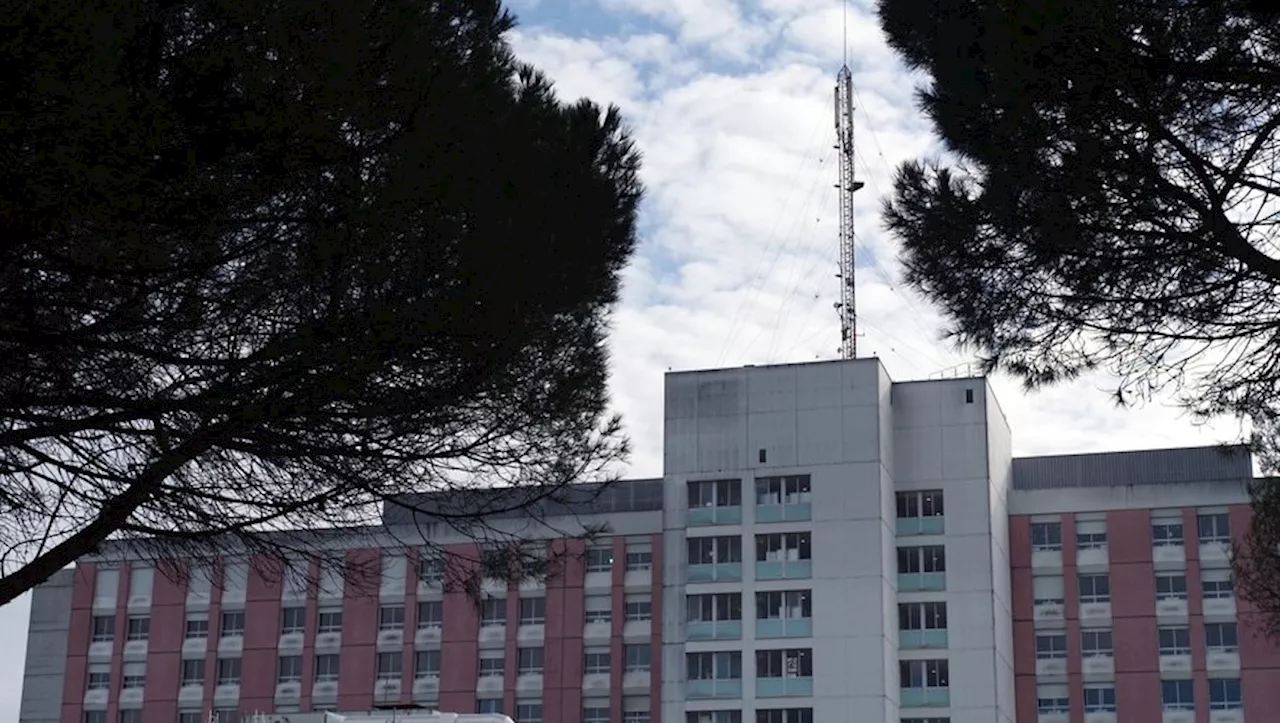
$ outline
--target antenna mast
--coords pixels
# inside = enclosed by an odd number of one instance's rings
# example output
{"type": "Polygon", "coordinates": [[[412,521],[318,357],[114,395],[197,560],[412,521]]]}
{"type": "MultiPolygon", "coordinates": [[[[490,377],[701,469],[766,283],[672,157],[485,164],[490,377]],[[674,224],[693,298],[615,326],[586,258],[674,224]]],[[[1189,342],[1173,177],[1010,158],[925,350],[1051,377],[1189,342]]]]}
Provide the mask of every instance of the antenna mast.
{"type": "Polygon", "coordinates": [[[845,359],[857,358],[856,338],[857,332],[855,266],[854,193],[865,185],[855,179],[853,92],[852,75],[848,65],[847,21],[847,0],[844,16],[844,42],[845,62],[838,74],[834,96],[835,108],[836,148],[838,152],[839,178],[839,277],[841,285],[841,298],[838,306],[841,320],[841,357],[845,359]]]}

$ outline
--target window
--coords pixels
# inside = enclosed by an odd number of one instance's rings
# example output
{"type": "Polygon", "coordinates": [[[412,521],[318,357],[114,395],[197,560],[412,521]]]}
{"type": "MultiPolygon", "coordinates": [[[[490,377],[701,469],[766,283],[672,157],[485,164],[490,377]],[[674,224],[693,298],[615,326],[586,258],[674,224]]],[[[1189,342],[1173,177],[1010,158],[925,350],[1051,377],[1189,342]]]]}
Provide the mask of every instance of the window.
{"type": "Polygon", "coordinates": [[[811,597],[812,593],[808,590],[796,590],[794,591],[780,591],[760,592],[756,593],[756,619],[808,619],[812,617],[811,597]]]}
{"type": "Polygon", "coordinates": [[[812,708],[792,708],[790,709],[768,709],[756,711],[756,723],[813,723],[812,708]]]}
{"type": "Polygon", "coordinates": [[[742,723],[742,714],[740,710],[721,710],[719,711],[692,711],[686,712],[686,723],[742,723]]]}
{"type": "Polygon", "coordinates": [[[143,662],[127,662],[122,664],[122,689],[139,689],[144,687],[146,676],[146,664],[143,662]]]}
{"type": "Polygon", "coordinates": [[[544,649],[541,647],[518,648],[518,675],[542,675],[544,671],[544,649]]]}
{"type": "Polygon", "coordinates": [[[714,507],[736,507],[741,506],[741,479],[729,479],[727,480],[701,481],[692,481],[688,483],[688,505],[690,509],[714,507]]]}
{"type": "Polygon", "coordinates": [[[780,533],[756,535],[756,562],[779,562],[811,560],[811,534],[807,532],[796,532],[794,533],[780,533]]]}
{"type": "Polygon", "coordinates": [[[1100,532],[1077,532],[1077,548],[1082,550],[1089,549],[1105,549],[1107,546],[1107,535],[1105,531],[1100,532]]]}
{"type": "Polygon", "coordinates": [[[756,652],[756,678],[782,678],[813,677],[812,654],[811,649],[787,649],[785,650],[761,650],[756,652]]]}
{"type": "Polygon", "coordinates": [[[1191,680],[1161,680],[1162,704],[1164,711],[1195,710],[1193,684],[1191,680]]]}
{"type": "Polygon", "coordinates": [[[623,723],[650,723],[650,714],[648,710],[624,710],[623,715],[623,723]]]}
{"type": "Polygon", "coordinates": [[[1031,541],[1033,551],[1058,551],[1062,549],[1061,522],[1032,522],[1031,527],[1031,541]]]}
{"type": "Polygon", "coordinates": [[[1114,655],[1112,632],[1108,630],[1086,630],[1081,632],[1082,644],[1082,657],[1109,657],[1114,655]]]}
{"type": "Polygon", "coordinates": [[[417,628],[424,629],[438,628],[442,627],[443,609],[442,601],[423,601],[418,603],[417,614],[417,628]]]}
{"type": "Polygon", "coordinates": [[[302,633],[305,629],[305,608],[301,607],[287,607],[282,609],[281,614],[281,635],[302,633]]]}
{"type": "Polygon", "coordinates": [[[223,658],[217,660],[217,685],[239,685],[241,680],[241,658],[223,658]]]}
{"type": "Polygon", "coordinates": [[[899,662],[900,686],[904,688],[944,688],[949,686],[949,673],[948,660],[905,660],[899,662]]]}
{"type": "Polygon", "coordinates": [[[1109,577],[1105,574],[1090,574],[1088,575],[1080,575],[1078,579],[1078,588],[1081,603],[1105,603],[1110,601],[1109,577]]]}
{"type": "Polygon", "coordinates": [[[631,551],[629,550],[626,554],[625,570],[630,572],[643,571],[647,571],[652,569],[652,550],[643,550],[631,551]]]}
{"type": "Polygon", "coordinates": [[[546,600],[542,597],[536,597],[534,598],[524,598],[519,600],[519,625],[543,625],[546,621],[546,600]]]}
{"type": "MultiPolygon", "coordinates": [[[[606,705],[591,705],[583,707],[582,723],[609,723],[609,707],[606,705]]],[[[600,701],[606,703],[608,701],[600,701]]]]}
{"type": "Polygon", "coordinates": [[[244,633],[244,626],[245,620],[243,611],[226,611],[221,614],[221,637],[242,637],[244,633]]]}
{"type": "Polygon", "coordinates": [[[83,719],[84,723],[107,723],[106,711],[102,710],[97,710],[95,711],[85,711],[83,719]]]}
{"type": "Polygon", "coordinates": [[[741,651],[723,651],[721,652],[686,653],[687,680],[736,680],[742,678],[742,668],[741,651]]]}
{"type": "Polygon", "coordinates": [[[342,627],[342,610],[320,610],[318,613],[318,625],[317,629],[319,633],[337,633],[341,631],[342,627]]]}
{"type": "Polygon", "coordinates": [[[688,559],[690,565],[698,565],[742,562],[742,550],[741,537],[735,536],[722,536],[720,537],[695,537],[687,539],[688,559]]]}
{"type": "Polygon", "coordinates": [[[315,682],[335,682],[339,680],[340,668],[340,659],[338,654],[324,654],[322,655],[317,655],[315,659],[315,682]]]}
{"type": "Polygon", "coordinates": [[[1215,543],[1230,543],[1230,535],[1229,516],[1225,513],[1216,513],[1212,514],[1200,514],[1197,519],[1199,540],[1200,544],[1215,543]]]}
{"type": "Polygon", "coordinates": [[[1063,605],[1065,593],[1064,578],[1059,575],[1038,575],[1032,577],[1034,605],[1063,605]]]}
{"type": "Polygon", "coordinates": [[[742,617],[740,593],[719,593],[715,594],[690,595],[686,597],[687,620],[693,622],[739,621],[742,617]]]}
{"type": "Polygon", "coordinates": [[[1187,587],[1185,574],[1179,573],[1158,573],[1155,578],[1156,586],[1156,600],[1187,600],[1187,587]]]}
{"type": "Polygon", "coordinates": [[[302,661],[301,656],[281,656],[278,660],[278,682],[282,683],[287,682],[300,682],[302,678],[302,661]]]}
{"type": "Polygon", "coordinates": [[[648,621],[652,619],[652,602],[648,595],[644,596],[628,596],[624,603],[624,621],[648,621]]]}
{"type": "Polygon", "coordinates": [[[477,702],[477,713],[482,714],[503,714],[503,701],[499,698],[491,699],[479,699],[477,702]]]}
{"type": "Polygon", "coordinates": [[[542,723],[543,707],[540,703],[517,703],[516,708],[516,714],[514,720],[520,723],[542,723]]]}
{"type": "Polygon", "coordinates": [[[922,603],[904,603],[898,605],[898,613],[899,630],[945,630],[947,626],[947,610],[945,602],[924,602],[922,603]]]}
{"type": "Polygon", "coordinates": [[[483,627],[504,626],[506,619],[506,608],[507,602],[505,598],[490,598],[481,601],[481,608],[480,625],[483,627]]]}
{"type": "Polygon", "coordinates": [[[636,645],[624,645],[624,650],[625,672],[646,672],[650,670],[651,660],[651,646],[648,644],[638,644],[636,645]]]}
{"type": "MultiPolygon", "coordinates": [[[[237,711],[234,709],[214,709],[214,719],[213,723],[234,723],[237,711]]],[[[317,705],[313,710],[320,710],[317,705]]]]}
{"type": "Polygon", "coordinates": [[[1037,686],[1037,709],[1040,714],[1068,713],[1070,708],[1068,686],[1062,685],[1042,684],[1037,686]]]}
{"type": "Polygon", "coordinates": [[[479,661],[479,677],[503,677],[505,670],[505,661],[500,653],[492,657],[482,657],[479,661]]]}
{"type": "Polygon", "coordinates": [[[607,623],[611,622],[612,602],[610,596],[586,596],[585,601],[585,622],[589,624],[592,623],[607,623]]]}
{"type": "Polygon", "coordinates": [[[1189,629],[1185,627],[1159,627],[1158,632],[1159,655],[1190,655],[1190,644],[1189,629]]]}
{"type": "Polygon", "coordinates": [[[114,615],[99,615],[92,618],[92,642],[107,642],[114,640],[115,620],[114,615]]]}
{"type": "Polygon", "coordinates": [[[209,634],[209,622],[206,616],[188,618],[185,623],[185,635],[186,639],[207,639],[209,634]]]}
{"type": "Polygon", "coordinates": [[[378,680],[398,680],[402,677],[403,657],[403,652],[391,652],[387,653],[378,653],[376,676],[378,680]]]}
{"type": "Polygon", "coordinates": [[[142,723],[142,713],[141,709],[123,709],[118,712],[118,723],[142,723]]]}
{"type": "Polygon", "coordinates": [[[402,630],[404,626],[404,615],[405,611],[403,605],[385,605],[380,607],[379,612],[379,631],[396,630],[402,630]]]}
{"type": "Polygon", "coordinates": [[[939,490],[929,490],[925,491],[899,492],[896,495],[897,517],[901,519],[927,517],[938,517],[943,516],[943,492],[939,490]]]}
{"type": "Polygon", "coordinates": [[[757,504],[762,506],[777,505],[788,505],[805,504],[811,502],[811,480],[809,475],[784,476],[757,478],[756,483],[757,504]]]}
{"type": "Polygon", "coordinates": [[[87,690],[110,689],[110,664],[95,664],[89,666],[88,670],[87,685],[87,690]]]}
{"type": "Polygon", "coordinates": [[[205,673],[205,660],[201,659],[184,659],[181,663],[181,682],[183,686],[202,685],[204,681],[205,673]]]}
{"type": "Polygon", "coordinates": [[[1242,692],[1240,679],[1209,679],[1210,710],[1238,710],[1242,708],[1242,692]]]}
{"type": "Polygon", "coordinates": [[[937,545],[935,546],[911,547],[898,547],[898,574],[945,572],[945,546],[937,545]]]}
{"type": "Polygon", "coordinates": [[[1233,652],[1238,651],[1237,625],[1233,622],[1229,623],[1205,623],[1206,647],[1210,650],[1217,652],[1233,652]]]}
{"type": "Polygon", "coordinates": [[[1065,634],[1037,634],[1036,639],[1036,659],[1064,659],[1067,655],[1067,643],[1065,634]]]}
{"type": "Polygon", "coordinates": [[[1153,545],[1157,547],[1174,547],[1183,546],[1184,542],[1183,527],[1182,522],[1164,519],[1153,521],[1152,526],[1153,545]]]}
{"type": "MultiPolygon", "coordinates": [[[[202,719],[202,714],[199,710],[193,711],[187,710],[185,711],[180,711],[178,715],[178,723],[205,723],[202,719]]],[[[278,706],[276,711],[279,711],[278,706]]]]}
{"type": "Polygon", "coordinates": [[[1086,712],[1116,712],[1115,688],[1109,684],[1086,684],[1084,688],[1084,703],[1086,712]]]}
{"type": "Polygon", "coordinates": [[[441,666],[441,651],[437,650],[422,650],[415,653],[415,662],[414,673],[416,679],[427,679],[439,677],[441,666]]]}
{"type": "Polygon", "coordinates": [[[133,616],[128,618],[127,623],[127,627],[126,640],[133,641],[143,641],[149,639],[150,618],[145,616],[133,616]]]}
{"type": "Polygon", "coordinates": [[[586,552],[586,572],[608,572],[612,570],[613,558],[612,548],[589,548],[586,552]]]}
{"type": "Polygon", "coordinates": [[[1230,570],[1220,569],[1202,569],[1202,590],[1204,599],[1231,599],[1234,595],[1234,584],[1230,570]]]}
{"type": "Polygon", "coordinates": [[[427,556],[423,556],[419,558],[418,578],[420,582],[428,585],[437,584],[443,580],[445,567],[444,560],[437,557],[427,556]]]}
{"type": "Polygon", "coordinates": [[[605,674],[609,673],[611,668],[610,653],[608,649],[592,650],[588,649],[584,654],[584,670],[586,674],[605,674]]]}

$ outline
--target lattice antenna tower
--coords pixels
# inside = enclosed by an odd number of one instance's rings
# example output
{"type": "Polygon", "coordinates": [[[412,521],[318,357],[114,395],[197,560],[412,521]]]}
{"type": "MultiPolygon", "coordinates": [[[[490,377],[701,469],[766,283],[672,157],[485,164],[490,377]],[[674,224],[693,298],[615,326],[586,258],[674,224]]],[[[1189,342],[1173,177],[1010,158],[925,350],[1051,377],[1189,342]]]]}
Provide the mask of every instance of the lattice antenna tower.
{"type": "Polygon", "coordinates": [[[841,324],[841,358],[852,359],[857,357],[856,267],[855,262],[854,193],[865,185],[856,179],[854,145],[855,137],[852,75],[848,65],[847,4],[845,0],[842,21],[844,62],[837,76],[834,97],[836,144],[839,172],[839,275],[841,295],[838,307],[841,324]]]}

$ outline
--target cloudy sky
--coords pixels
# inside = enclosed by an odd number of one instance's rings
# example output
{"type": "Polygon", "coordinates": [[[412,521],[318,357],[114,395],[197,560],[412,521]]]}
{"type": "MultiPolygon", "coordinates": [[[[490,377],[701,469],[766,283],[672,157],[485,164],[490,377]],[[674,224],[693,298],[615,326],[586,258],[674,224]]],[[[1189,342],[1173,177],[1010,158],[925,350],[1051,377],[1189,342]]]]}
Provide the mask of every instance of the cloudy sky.
{"type": "MultiPolygon", "coordinates": [[[[521,22],[511,39],[519,55],[550,74],[566,101],[583,96],[622,107],[642,151],[648,195],[643,211],[641,248],[626,275],[624,298],[614,320],[612,393],[633,443],[632,475],[661,474],[661,376],[668,370],[833,359],[838,346],[836,262],[837,236],[832,88],[844,54],[840,0],[510,0],[521,22]]],[[[878,357],[897,381],[962,373],[971,357],[940,342],[942,321],[928,305],[899,285],[894,240],[882,231],[877,211],[895,165],[906,159],[940,152],[927,123],[913,106],[912,91],[921,80],[906,73],[882,39],[869,0],[850,0],[847,18],[848,57],[857,92],[858,174],[867,185],[857,198],[859,355],[878,357]]],[[[1204,444],[1231,440],[1238,431],[1231,423],[1198,428],[1169,403],[1156,400],[1136,409],[1116,410],[1108,400],[1108,378],[1096,377],[1029,396],[1009,381],[996,380],[997,394],[1012,426],[1016,454],[1031,454],[1204,444]]],[[[0,635],[11,663],[21,659],[29,603],[24,599],[0,610],[0,635]]],[[[16,722],[21,685],[20,666],[11,664],[0,675],[0,723],[16,722]]]]}

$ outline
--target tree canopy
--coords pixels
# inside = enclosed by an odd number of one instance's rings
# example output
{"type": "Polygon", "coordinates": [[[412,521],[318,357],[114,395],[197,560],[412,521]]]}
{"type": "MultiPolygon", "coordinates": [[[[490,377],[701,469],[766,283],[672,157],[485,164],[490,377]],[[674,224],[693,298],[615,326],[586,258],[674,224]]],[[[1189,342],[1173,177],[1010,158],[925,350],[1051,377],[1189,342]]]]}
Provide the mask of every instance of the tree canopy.
{"type": "Polygon", "coordinates": [[[1117,399],[1123,403],[1172,388],[1190,411],[1203,418],[1231,414],[1251,422],[1255,447],[1266,466],[1280,463],[1280,120],[1280,18],[1262,2],[1187,0],[1028,0],[879,0],[879,17],[891,44],[910,67],[928,76],[917,98],[946,146],[942,158],[907,162],[899,168],[884,210],[885,225],[902,240],[907,281],[946,314],[952,339],[978,353],[988,371],[1003,370],[1034,388],[1101,369],[1118,375],[1117,399]]]}
{"type": "MultiPolygon", "coordinates": [[[[639,158],[617,109],[557,100],[549,80],[514,57],[503,35],[515,22],[494,0],[91,0],[29,2],[7,15],[0,33],[0,169],[0,605],[113,537],[153,536],[166,556],[218,538],[267,555],[273,530],[358,524],[408,492],[447,492],[497,484],[528,488],[517,504],[557,494],[570,481],[599,475],[627,451],[617,419],[607,415],[605,334],[621,271],[635,247],[639,158]]],[[[479,521],[462,511],[443,520],[462,530],[479,521]]]]}

